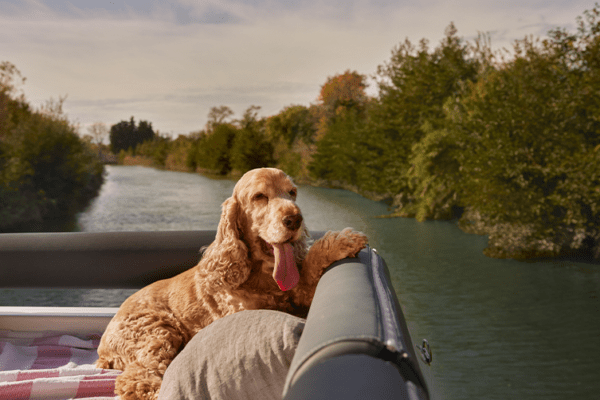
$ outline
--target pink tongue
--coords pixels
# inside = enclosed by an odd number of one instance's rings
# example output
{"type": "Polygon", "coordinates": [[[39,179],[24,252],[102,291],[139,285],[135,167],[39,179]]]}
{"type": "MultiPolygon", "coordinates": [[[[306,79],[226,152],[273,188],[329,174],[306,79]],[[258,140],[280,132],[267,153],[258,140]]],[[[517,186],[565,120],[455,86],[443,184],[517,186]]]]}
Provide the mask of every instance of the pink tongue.
{"type": "Polygon", "coordinates": [[[292,245],[288,243],[283,244],[272,244],[273,248],[275,260],[275,265],[273,275],[273,277],[282,291],[290,290],[296,286],[299,280],[299,273],[295,262],[292,245]]]}

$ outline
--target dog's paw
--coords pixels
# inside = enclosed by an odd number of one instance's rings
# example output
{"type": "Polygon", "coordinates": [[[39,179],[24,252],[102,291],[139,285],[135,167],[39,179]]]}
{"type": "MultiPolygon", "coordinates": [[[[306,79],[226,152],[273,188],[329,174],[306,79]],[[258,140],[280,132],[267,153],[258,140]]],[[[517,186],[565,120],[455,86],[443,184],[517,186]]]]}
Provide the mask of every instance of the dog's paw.
{"type": "Polygon", "coordinates": [[[348,257],[354,257],[365,247],[368,242],[367,236],[361,232],[355,230],[351,228],[346,228],[338,232],[328,232],[324,239],[329,241],[329,250],[336,255],[335,259],[339,260],[348,257]]]}
{"type": "Polygon", "coordinates": [[[157,400],[162,380],[155,371],[143,367],[140,365],[130,365],[126,367],[124,372],[117,377],[115,383],[115,392],[121,400],[157,400]]]}

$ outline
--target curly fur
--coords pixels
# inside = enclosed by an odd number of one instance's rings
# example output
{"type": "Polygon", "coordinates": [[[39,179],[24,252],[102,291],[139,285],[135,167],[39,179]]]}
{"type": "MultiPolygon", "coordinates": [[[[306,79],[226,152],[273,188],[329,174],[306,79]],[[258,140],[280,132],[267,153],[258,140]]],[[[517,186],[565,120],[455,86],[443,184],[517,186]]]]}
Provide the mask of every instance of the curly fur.
{"type": "Polygon", "coordinates": [[[253,309],[274,309],[305,317],[313,297],[317,283],[325,268],[335,261],[357,254],[367,243],[365,235],[347,228],[340,232],[329,232],[308,249],[309,232],[303,224],[300,210],[296,204],[296,188],[290,178],[281,171],[273,168],[263,168],[247,172],[235,186],[232,196],[223,203],[221,216],[215,240],[206,250],[202,259],[197,266],[172,278],[156,282],[135,293],[124,302],[104,333],[98,351],[97,367],[119,369],[124,371],[117,379],[115,392],[123,399],[156,399],[167,367],[173,359],[196,333],[217,319],[242,310],[253,309]],[[281,291],[273,278],[274,260],[269,244],[291,243],[293,247],[296,264],[300,273],[300,279],[296,287],[288,291],[281,291]],[[285,223],[291,217],[296,223],[285,223]]]}

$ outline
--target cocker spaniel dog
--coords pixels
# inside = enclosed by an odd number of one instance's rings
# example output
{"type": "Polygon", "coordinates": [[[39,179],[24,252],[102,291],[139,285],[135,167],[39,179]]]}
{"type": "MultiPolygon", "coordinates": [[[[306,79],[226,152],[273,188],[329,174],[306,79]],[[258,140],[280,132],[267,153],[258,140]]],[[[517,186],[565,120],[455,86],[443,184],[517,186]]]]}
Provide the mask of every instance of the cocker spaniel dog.
{"type": "Polygon", "coordinates": [[[269,309],[287,312],[302,317],[306,316],[318,282],[325,268],[335,261],[357,254],[368,243],[365,235],[347,228],[339,232],[330,232],[307,248],[308,232],[304,225],[301,212],[296,203],[297,188],[286,174],[277,169],[264,168],[249,171],[237,183],[230,198],[224,202],[215,241],[208,247],[198,265],[172,278],[155,282],[134,294],[125,301],[107,327],[99,345],[97,367],[124,370],[116,381],[116,393],[123,399],[156,399],[167,367],[175,357],[198,331],[220,318],[242,310],[269,309]]]}

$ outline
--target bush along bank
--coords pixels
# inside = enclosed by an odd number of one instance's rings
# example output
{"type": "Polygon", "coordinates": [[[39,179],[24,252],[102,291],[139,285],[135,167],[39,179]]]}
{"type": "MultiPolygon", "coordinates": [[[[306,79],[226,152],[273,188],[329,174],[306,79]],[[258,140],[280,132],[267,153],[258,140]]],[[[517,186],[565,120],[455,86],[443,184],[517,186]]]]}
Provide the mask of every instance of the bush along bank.
{"type": "Polygon", "coordinates": [[[9,62],[0,63],[0,232],[63,230],[66,221],[72,220],[77,212],[82,210],[97,193],[103,182],[103,166],[96,152],[78,136],[76,128],[69,122],[62,112],[62,100],[47,103],[41,110],[33,110],[22,95],[18,94],[16,86],[21,79],[18,70],[9,62]]]}

